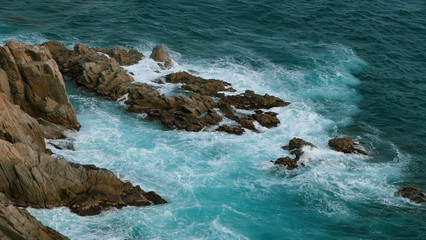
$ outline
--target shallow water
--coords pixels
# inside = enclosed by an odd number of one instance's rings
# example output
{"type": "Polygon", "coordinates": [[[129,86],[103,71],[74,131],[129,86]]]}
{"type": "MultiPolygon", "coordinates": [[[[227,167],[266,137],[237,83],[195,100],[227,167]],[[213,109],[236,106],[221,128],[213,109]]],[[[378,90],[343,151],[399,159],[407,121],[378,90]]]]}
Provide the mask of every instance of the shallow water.
{"type": "MultiPolygon", "coordinates": [[[[245,1],[94,1],[56,0],[49,3],[38,1],[0,2],[0,42],[12,39],[34,44],[50,40],[60,41],[69,47],[80,42],[93,46],[109,47],[119,45],[136,48],[148,56],[153,46],[162,42],[166,44],[177,64],[172,71],[193,70],[203,77],[229,81],[239,92],[248,89],[277,96],[292,103],[289,107],[272,109],[278,112],[282,125],[259,133],[248,132],[242,136],[206,131],[195,133],[165,129],[161,124],[145,121],[142,116],[126,113],[123,105],[94,96],[68,81],[67,90],[82,125],[81,132],[69,134],[75,139],[76,151],[55,151],[70,161],[106,167],[123,179],[139,185],[146,191],[154,190],[170,202],[166,205],[141,208],[130,207],[108,211],[98,216],[80,217],[63,208],[48,210],[29,209],[39,220],[73,239],[353,239],[419,239],[426,238],[425,208],[394,196],[394,192],[401,186],[414,185],[426,190],[425,167],[426,131],[423,127],[426,116],[426,40],[426,5],[423,1],[376,1],[289,1],[285,3],[245,1]],[[307,151],[302,160],[306,167],[291,171],[275,168],[269,161],[289,154],[280,148],[294,137],[302,137],[320,148],[307,151]],[[367,151],[374,153],[374,157],[344,155],[327,149],[327,140],[337,136],[349,136],[360,142],[367,151]]],[[[135,73],[135,81],[148,82],[168,73],[168,71],[155,72],[156,66],[148,58],[127,69],[135,73]]],[[[161,92],[176,94],[174,87],[168,84],[161,92]]]]}

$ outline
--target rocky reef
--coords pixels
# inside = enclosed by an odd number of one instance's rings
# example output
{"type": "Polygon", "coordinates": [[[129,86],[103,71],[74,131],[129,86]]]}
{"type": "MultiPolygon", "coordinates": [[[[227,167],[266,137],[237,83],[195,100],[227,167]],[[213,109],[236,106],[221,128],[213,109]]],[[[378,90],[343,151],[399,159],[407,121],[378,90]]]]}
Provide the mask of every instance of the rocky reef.
{"type": "MultiPolygon", "coordinates": [[[[49,49],[59,66],[60,71],[72,80],[98,94],[115,100],[127,94],[127,103],[129,112],[146,114],[148,120],[162,122],[165,126],[190,131],[200,131],[205,127],[216,126],[216,130],[231,133],[238,135],[244,133],[244,129],[256,130],[253,122],[257,121],[263,126],[268,128],[275,127],[280,123],[275,112],[264,112],[260,109],[269,109],[275,107],[283,107],[289,105],[289,103],[268,94],[260,95],[248,90],[238,95],[225,95],[224,92],[235,92],[230,83],[221,80],[209,79],[194,76],[186,72],[171,73],[163,79],[168,83],[181,84],[180,89],[187,93],[176,96],[166,96],[158,91],[154,86],[144,83],[138,83],[119,65],[124,61],[118,61],[114,54],[109,51],[96,48],[90,48],[82,44],[76,45],[73,50],[69,50],[59,43],[51,41],[42,45],[49,49]],[[232,126],[218,126],[223,119],[222,115],[236,123],[232,126]],[[254,110],[253,114],[238,113],[237,109],[254,110]],[[108,54],[108,56],[99,52],[108,54]]],[[[164,45],[155,46],[150,57],[159,62],[161,66],[170,67],[173,62],[164,45]]],[[[122,55],[131,56],[130,50],[128,53],[122,52],[122,55]]]]}

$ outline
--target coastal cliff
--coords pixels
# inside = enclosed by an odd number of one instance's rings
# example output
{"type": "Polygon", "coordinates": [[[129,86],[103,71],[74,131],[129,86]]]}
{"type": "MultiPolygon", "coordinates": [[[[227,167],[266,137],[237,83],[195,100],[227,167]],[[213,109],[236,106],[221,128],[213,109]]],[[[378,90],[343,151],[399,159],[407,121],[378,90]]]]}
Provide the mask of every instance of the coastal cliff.
{"type": "Polygon", "coordinates": [[[81,127],[77,120],[76,113],[68,98],[63,78],[58,66],[47,48],[43,46],[30,46],[17,42],[9,41],[6,45],[0,48],[0,180],[0,228],[4,238],[17,239],[59,239],[64,237],[51,229],[45,227],[25,211],[15,207],[49,208],[63,206],[68,207],[74,212],[80,215],[95,215],[110,207],[120,208],[124,206],[145,206],[167,202],[154,192],[145,192],[138,186],[123,182],[116,177],[112,172],[92,165],[84,165],[68,162],[63,158],[52,154],[46,147],[44,139],[49,135],[46,126],[56,126],[60,129],[73,129],[77,130],[81,127]]]}

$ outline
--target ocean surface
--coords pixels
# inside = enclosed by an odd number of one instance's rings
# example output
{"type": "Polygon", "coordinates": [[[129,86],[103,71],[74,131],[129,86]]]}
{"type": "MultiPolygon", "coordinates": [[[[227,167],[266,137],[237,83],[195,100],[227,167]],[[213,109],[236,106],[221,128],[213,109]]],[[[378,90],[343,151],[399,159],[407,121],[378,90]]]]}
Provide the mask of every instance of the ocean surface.
{"type": "MultiPolygon", "coordinates": [[[[398,1],[394,0],[266,1],[243,0],[155,1],[120,0],[86,1],[67,0],[37,1],[0,1],[0,44],[13,39],[33,45],[55,39],[70,48],[79,42],[90,46],[135,48],[147,55],[156,44],[165,43],[178,65],[167,71],[159,69],[153,61],[146,59],[127,69],[135,73],[135,81],[150,82],[173,71],[194,70],[199,76],[229,81],[239,92],[249,88],[261,94],[270,93],[292,103],[289,107],[275,109],[281,122],[278,128],[261,129],[261,133],[248,132],[241,136],[205,131],[196,133],[167,129],[160,124],[144,120],[142,116],[126,113],[124,105],[95,96],[67,80],[67,90],[82,127],[81,132],[68,134],[75,139],[76,151],[54,150],[70,161],[107,168],[124,180],[140,185],[146,191],[154,190],[167,200],[170,204],[143,208],[131,207],[107,211],[98,216],[80,217],[63,208],[47,210],[29,209],[40,221],[72,239],[426,239],[426,208],[395,196],[397,189],[403,186],[415,186],[426,190],[426,0],[398,1]],[[289,154],[280,148],[294,137],[301,137],[320,148],[308,151],[302,159],[306,166],[292,171],[276,168],[270,161],[289,154]],[[329,150],[326,143],[330,138],[343,136],[355,139],[372,157],[346,155],[329,150]]],[[[176,93],[171,85],[160,90],[170,95],[176,93]]]]}

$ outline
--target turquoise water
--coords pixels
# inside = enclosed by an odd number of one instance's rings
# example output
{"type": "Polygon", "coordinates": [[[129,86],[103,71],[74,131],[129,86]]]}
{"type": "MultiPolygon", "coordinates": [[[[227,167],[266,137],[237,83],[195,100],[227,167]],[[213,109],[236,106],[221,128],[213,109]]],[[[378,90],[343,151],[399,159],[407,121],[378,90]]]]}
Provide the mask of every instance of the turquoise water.
{"type": "MultiPolygon", "coordinates": [[[[0,42],[12,39],[34,44],[55,39],[70,47],[79,42],[92,46],[109,47],[119,45],[136,48],[148,56],[154,44],[165,43],[178,64],[171,71],[194,70],[204,77],[221,79],[230,82],[240,91],[252,89],[260,93],[270,93],[293,103],[288,107],[275,109],[282,124],[277,128],[263,129],[260,134],[249,132],[241,136],[206,131],[194,133],[166,129],[160,124],[146,121],[140,116],[126,113],[121,103],[107,101],[83,90],[68,81],[67,88],[82,125],[80,133],[69,133],[75,139],[76,151],[56,151],[71,161],[94,164],[110,169],[121,178],[140,185],[145,190],[154,190],[170,202],[166,205],[143,208],[128,207],[120,210],[112,210],[94,217],[79,217],[64,208],[49,210],[29,209],[39,220],[73,239],[364,239],[426,239],[425,208],[394,196],[394,192],[401,186],[414,185],[426,190],[425,171],[426,130],[424,126],[426,115],[426,3],[422,1],[287,1],[283,3],[276,1],[98,1],[0,1],[0,42]],[[307,167],[292,171],[278,170],[268,161],[289,154],[280,148],[296,135],[320,147],[307,153],[302,160],[307,167]],[[366,150],[374,153],[374,157],[349,156],[327,150],[327,140],[336,136],[349,136],[362,143],[366,150]]],[[[148,82],[169,72],[156,73],[156,66],[148,59],[128,68],[134,72],[136,81],[148,82]]],[[[174,92],[170,85],[161,90],[166,93],[174,92]]]]}

